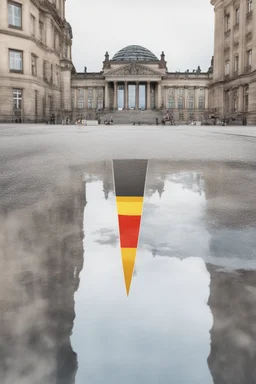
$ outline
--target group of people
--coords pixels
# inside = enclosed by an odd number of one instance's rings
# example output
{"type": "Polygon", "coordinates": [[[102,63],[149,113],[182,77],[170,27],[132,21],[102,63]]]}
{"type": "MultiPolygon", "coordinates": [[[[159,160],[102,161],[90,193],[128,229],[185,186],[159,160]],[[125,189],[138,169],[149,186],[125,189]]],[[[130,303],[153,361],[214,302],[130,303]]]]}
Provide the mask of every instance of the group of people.
{"type": "Polygon", "coordinates": [[[110,118],[111,119],[105,119],[104,122],[105,125],[113,125],[114,124],[112,115],[110,118]]]}

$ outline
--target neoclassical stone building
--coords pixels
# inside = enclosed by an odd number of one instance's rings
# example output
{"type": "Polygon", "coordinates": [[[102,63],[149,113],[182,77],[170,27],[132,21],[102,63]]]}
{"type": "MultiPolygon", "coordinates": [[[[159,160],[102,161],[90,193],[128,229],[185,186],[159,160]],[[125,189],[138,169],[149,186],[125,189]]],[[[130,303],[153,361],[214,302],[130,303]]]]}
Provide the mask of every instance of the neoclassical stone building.
{"type": "Polygon", "coordinates": [[[209,84],[209,104],[211,109],[220,117],[229,117],[248,124],[249,125],[256,125],[256,16],[254,6],[256,0],[211,0],[211,4],[214,5],[215,17],[214,54],[213,77],[209,84]]]}
{"type": "Polygon", "coordinates": [[[73,67],[71,54],[72,30],[65,18],[65,0],[1,0],[0,7],[0,121],[41,121],[46,118],[54,111],[58,115],[70,113],[71,107],[70,87],[71,83],[71,72],[73,67]]]}
{"type": "Polygon", "coordinates": [[[203,120],[208,112],[208,85],[211,78],[211,67],[207,73],[202,73],[199,66],[197,70],[182,72],[168,72],[164,52],[162,52],[160,60],[151,52],[143,47],[135,45],[131,45],[117,52],[111,60],[107,51],[106,53],[102,71],[98,73],[88,73],[85,67],[84,73],[73,73],[72,78],[72,101],[73,119],[83,115],[92,114],[92,109],[109,111],[124,110],[159,110],[164,111],[169,110],[175,120],[186,121],[190,119],[203,120]]]}
{"type": "Polygon", "coordinates": [[[77,72],[72,62],[72,29],[65,17],[65,0],[1,0],[0,8],[0,121],[45,121],[53,114],[59,121],[63,119],[94,118],[100,115],[112,114],[125,116],[135,110],[147,111],[148,116],[161,116],[168,110],[173,119],[181,123],[194,119],[204,121],[212,117],[227,119],[232,123],[246,123],[252,125],[256,123],[256,19],[253,9],[253,0],[211,0],[215,14],[214,56],[207,72],[202,72],[199,68],[182,72],[168,72],[164,52],[158,57],[144,47],[132,45],[124,48],[111,57],[106,51],[102,72],[87,72],[86,66],[83,73],[77,72]]]}

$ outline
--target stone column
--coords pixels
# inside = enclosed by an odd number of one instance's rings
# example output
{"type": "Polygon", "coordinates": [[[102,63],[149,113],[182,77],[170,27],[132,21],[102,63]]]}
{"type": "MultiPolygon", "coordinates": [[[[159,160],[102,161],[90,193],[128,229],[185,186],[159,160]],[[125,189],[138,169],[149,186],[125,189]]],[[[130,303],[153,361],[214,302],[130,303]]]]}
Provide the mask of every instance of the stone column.
{"type": "Polygon", "coordinates": [[[127,81],[125,81],[124,94],[124,107],[127,111],[128,107],[128,85],[127,81]]]}
{"type": "Polygon", "coordinates": [[[151,102],[150,87],[150,81],[148,81],[147,84],[147,110],[150,110],[151,108],[151,102]]]}
{"type": "Polygon", "coordinates": [[[162,100],[161,84],[160,82],[156,83],[158,84],[157,95],[158,102],[157,103],[157,108],[159,109],[161,108],[162,100]]]}
{"type": "Polygon", "coordinates": [[[238,73],[239,75],[243,73],[244,73],[245,63],[245,51],[246,47],[245,40],[246,20],[246,10],[247,2],[243,1],[240,4],[240,12],[239,31],[239,66],[238,73]]]}
{"type": "Polygon", "coordinates": [[[243,86],[239,86],[238,93],[238,110],[239,112],[243,112],[244,108],[244,97],[243,86]]]}
{"type": "Polygon", "coordinates": [[[136,82],[136,108],[138,111],[139,107],[139,82],[136,82]]]}
{"type": "MultiPolygon", "coordinates": [[[[214,9],[215,13],[214,44],[214,61],[213,76],[213,80],[222,80],[222,79],[224,75],[224,7],[222,2],[221,1],[217,1],[214,9]]],[[[241,14],[241,18],[242,20],[242,16],[241,14]]]]}
{"type": "Polygon", "coordinates": [[[198,87],[194,87],[194,106],[195,110],[198,110],[199,106],[198,104],[199,102],[199,94],[198,89],[199,91],[198,87]]]}
{"type": "Polygon", "coordinates": [[[105,92],[104,101],[104,105],[105,109],[108,109],[109,107],[109,94],[108,83],[106,80],[105,85],[105,92]]]}
{"type": "Polygon", "coordinates": [[[233,110],[233,91],[231,88],[229,91],[229,114],[232,114],[233,110]]]}
{"type": "Polygon", "coordinates": [[[177,86],[174,86],[174,109],[177,109],[178,107],[178,99],[177,90],[177,86]]]}
{"type": "Polygon", "coordinates": [[[209,88],[205,87],[204,89],[205,95],[205,110],[208,110],[209,108],[209,88]]]}
{"type": "Polygon", "coordinates": [[[118,82],[114,81],[114,100],[113,107],[115,111],[117,108],[117,83],[118,82]]]}
{"type": "Polygon", "coordinates": [[[184,89],[184,108],[185,110],[188,109],[188,89],[186,86],[184,89]]]}

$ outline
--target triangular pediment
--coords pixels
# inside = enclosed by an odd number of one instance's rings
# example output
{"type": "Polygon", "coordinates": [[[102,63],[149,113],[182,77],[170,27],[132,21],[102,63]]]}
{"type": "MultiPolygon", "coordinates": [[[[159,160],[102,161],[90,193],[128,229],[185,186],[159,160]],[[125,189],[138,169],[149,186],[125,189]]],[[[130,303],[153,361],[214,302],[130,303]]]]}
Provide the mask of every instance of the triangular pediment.
{"type": "Polygon", "coordinates": [[[139,64],[135,62],[125,65],[114,70],[110,71],[106,74],[107,77],[111,76],[118,76],[116,77],[123,76],[162,76],[162,73],[147,67],[147,66],[139,64]]]}

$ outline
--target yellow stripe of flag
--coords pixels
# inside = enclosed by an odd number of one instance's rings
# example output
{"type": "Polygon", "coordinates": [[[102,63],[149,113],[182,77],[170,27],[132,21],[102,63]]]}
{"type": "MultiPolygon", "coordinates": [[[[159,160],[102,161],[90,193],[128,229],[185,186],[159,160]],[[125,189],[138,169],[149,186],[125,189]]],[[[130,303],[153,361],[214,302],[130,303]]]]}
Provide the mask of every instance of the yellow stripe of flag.
{"type": "Polygon", "coordinates": [[[142,215],[143,203],[144,202],[135,202],[131,201],[129,202],[117,202],[117,209],[118,215],[137,216],[142,215]]]}
{"type": "Polygon", "coordinates": [[[117,202],[143,202],[143,197],[126,196],[122,197],[124,196],[117,196],[116,199],[117,202]]]}
{"type": "Polygon", "coordinates": [[[122,248],[121,250],[122,256],[122,260],[124,273],[125,283],[126,287],[127,295],[129,295],[130,287],[132,279],[136,256],[137,250],[136,248],[122,248]]]}

